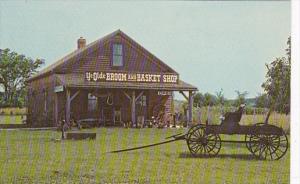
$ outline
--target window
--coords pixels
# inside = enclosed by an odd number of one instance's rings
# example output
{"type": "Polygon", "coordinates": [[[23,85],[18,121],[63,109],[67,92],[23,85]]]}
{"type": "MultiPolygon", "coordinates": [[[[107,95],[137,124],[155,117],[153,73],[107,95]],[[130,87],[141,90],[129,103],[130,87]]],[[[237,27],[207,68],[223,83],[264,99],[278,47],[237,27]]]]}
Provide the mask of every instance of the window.
{"type": "Polygon", "coordinates": [[[145,107],[147,105],[146,101],[147,101],[146,95],[142,95],[138,101],[138,102],[140,105],[145,107]]]}
{"type": "Polygon", "coordinates": [[[97,97],[93,95],[90,93],[88,93],[88,112],[93,112],[97,110],[97,97]]]}
{"type": "Polygon", "coordinates": [[[112,65],[115,66],[123,66],[123,49],[122,44],[113,44],[113,61],[112,65]]]}

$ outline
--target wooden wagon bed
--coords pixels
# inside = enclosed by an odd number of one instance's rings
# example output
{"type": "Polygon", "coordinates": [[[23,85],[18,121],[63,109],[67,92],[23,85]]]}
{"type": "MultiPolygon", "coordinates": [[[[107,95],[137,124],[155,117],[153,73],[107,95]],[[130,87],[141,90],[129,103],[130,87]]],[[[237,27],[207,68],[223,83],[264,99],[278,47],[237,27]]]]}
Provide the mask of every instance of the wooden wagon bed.
{"type": "Polygon", "coordinates": [[[216,125],[206,125],[205,129],[207,134],[237,134],[242,135],[249,134],[260,135],[258,134],[271,135],[282,135],[282,129],[274,126],[264,126],[262,123],[261,126],[245,125],[228,126],[216,125]]]}

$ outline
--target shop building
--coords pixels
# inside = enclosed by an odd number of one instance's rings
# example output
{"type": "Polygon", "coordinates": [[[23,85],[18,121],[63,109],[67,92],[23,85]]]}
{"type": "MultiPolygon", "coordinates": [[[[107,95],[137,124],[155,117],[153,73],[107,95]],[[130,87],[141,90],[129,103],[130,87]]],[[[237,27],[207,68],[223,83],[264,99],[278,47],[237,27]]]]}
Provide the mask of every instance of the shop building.
{"type": "Polygon", "coordinates": [[[197,88],[181,80],[178,73],[131,38],[121,31],[118,30],[110,34],[87,45],[86,40],[81,37],[77,40],[77,46],[76,50],[39,72],[28,80],[28,96],[27,100],[28,108],[28,123],[32,126],[56,126],[60,120],[65,119],[68,123],[72,117],[78,120],[88,120],[95,121],[100,125],[119,125],[130,122],[134,125],[145,121],[157,116],[162,112],[165,114],[172,114],[173,99],[175,91],[180,92],[188,101],[188,122],[192,122],[192,113],[193,95],[197,88]]]}

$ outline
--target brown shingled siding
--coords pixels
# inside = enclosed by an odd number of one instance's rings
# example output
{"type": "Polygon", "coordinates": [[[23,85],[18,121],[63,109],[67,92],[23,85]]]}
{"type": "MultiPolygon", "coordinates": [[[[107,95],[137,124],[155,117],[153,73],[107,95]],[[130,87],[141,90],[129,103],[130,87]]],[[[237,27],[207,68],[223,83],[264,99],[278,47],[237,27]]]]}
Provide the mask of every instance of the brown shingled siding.
{"type": "Polygon", "coordinates": [[[54,124],[54,87],[56,83],[55,77],[52,75],[47,77],[36,80],[30,83],[28,89],[28,99],[27,97],[28,105],[28,119],[27,117],[28,123],[32,126],[53,126],[54,124]],[[46,93],[46,97],[47,111],[44,111],[45,107],[45,91],[46,93]]]}
{"type": "Polygon", "coordinates": [[[165,112],[167,112],[170,108],[170,103],[168,103],[169,97],[170,96],[161,96],[157,95],[157,91],[150,91],[149,93],[149,97],[148,112],[149,116],[152,116],[157,117],[158,114],[160,110],[162,110],[165,106],[165,112]]]}
{"type": "Polygon", "coordinates": [[[168,69],[161,65],[157,64],[159,62],[149,55],[145,55],[140,49],[142,49],[136,45],[132,45],[128,40],[120,37],[121,36],[117,36],[109,42],[104,43],[100,43],[95,51],[85,55],[81,58],[76,58],[72,60],[72,65],[66,65],[62,67],[61,71],[67,72],[77,73],[81,73],[86,71],[107,70],[137,71],[144,72],[171,72],[168,69]],[[112,68],[111,63],[112,43],[122,43],[124,51],[124,66],[119,68],[113,67],[112,68]]]}

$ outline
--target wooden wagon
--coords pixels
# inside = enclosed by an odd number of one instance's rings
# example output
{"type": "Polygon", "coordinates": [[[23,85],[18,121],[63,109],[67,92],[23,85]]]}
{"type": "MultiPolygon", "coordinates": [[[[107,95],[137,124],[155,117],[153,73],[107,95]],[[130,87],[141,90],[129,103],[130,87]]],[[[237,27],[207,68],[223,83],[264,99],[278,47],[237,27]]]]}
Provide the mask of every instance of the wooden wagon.
{"type": "Polygon", "coordinates": [[[227,142],[230,143],[243,143],[252,154],[256,157],[260,159],[277,160],[281,158],[286,154],[288,147],[288,139],[286,134],[283,129],[273,125],[268,124],[267,120],[263,123],[259,123],[252,125],[239,125],[242,115],[243,108],[242,106],[235,112],[226,113],[225,116],[220,125],[216,125],[200,124],[191,127],[185,137],[188,147],[192,155],[201,155],[216,156],[219,152],[223,143],[227,142]],[[233,134],[241,135],[245,135],[245,141],[227,140],[222,140],[220,134],[235,135],[233,134]]]}
{"type": "Polygon", "coordinates": [[[110,153],[116,153],[135,150],[164,144],[180,140],[184,140],[187,142],[188,148],[193,156],[216,156],[219,152],[223,143],[240,143],[245,144],[246,148],[258,159],[271,160],[277,160],[283,157],[286,153],[288,149],[288,139],[286,134],[283,129],[273,125],[268,124],[269,111],[268,115],[264,123],[259,123],[252,125],[240,125],[239,123],[241,119],[243,111],[244,106],[241,106],[238,110],[234,112],[230,112],[226,113],[220,125],[208,125],[208,123],[204,124],[198,124],[193,126],[184,134],[178,134],[165,138],[168,139],[173,138],[166,141],[148,145],[125,149],[113,151],[110,153]],[[245,141],[229,140],[222,140],[220,134],[233,135],[245,135],[245,141]]]}

